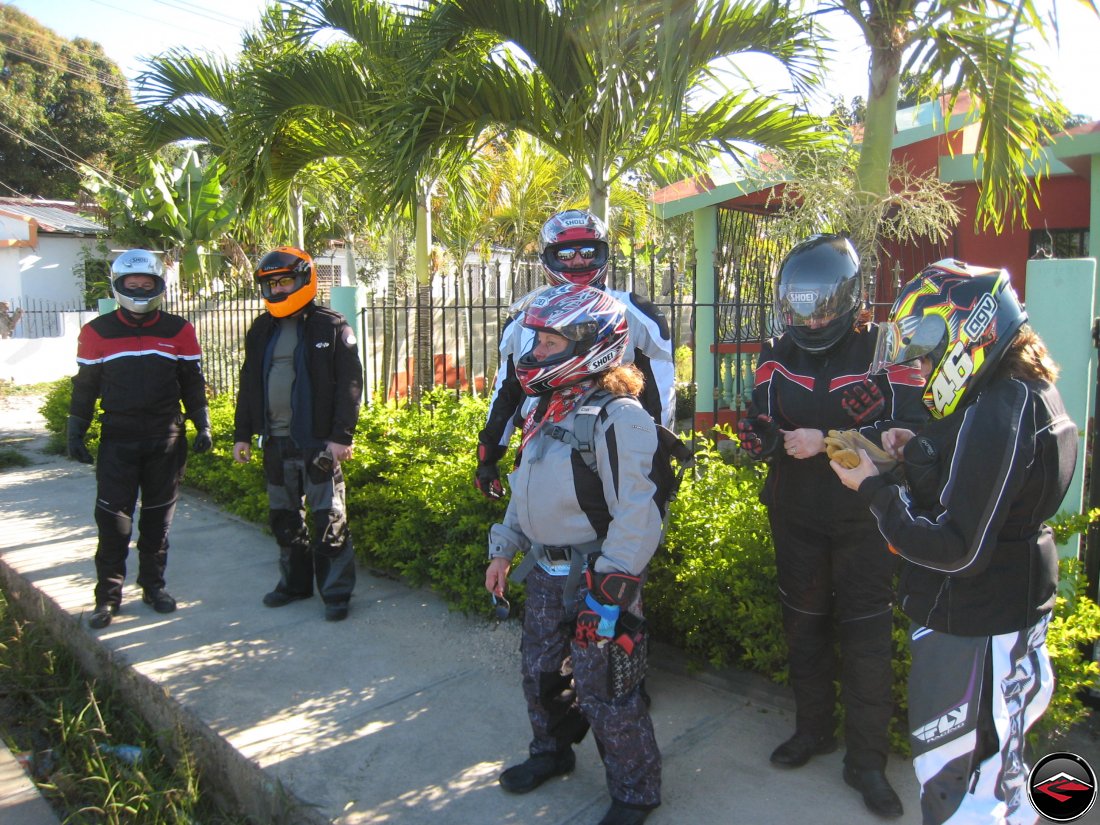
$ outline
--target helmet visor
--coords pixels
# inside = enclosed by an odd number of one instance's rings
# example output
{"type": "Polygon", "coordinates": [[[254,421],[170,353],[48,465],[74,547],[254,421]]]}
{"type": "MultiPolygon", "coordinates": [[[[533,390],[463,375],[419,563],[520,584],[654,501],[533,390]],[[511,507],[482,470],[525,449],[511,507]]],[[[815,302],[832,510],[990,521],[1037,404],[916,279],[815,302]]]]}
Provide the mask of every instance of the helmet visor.
{"type": "Polygon", "coordinates": [[[822,329],[835,320],[847,314],[858,304],[860,285],[858,279],[851,278],[839,283],[799,283],[789,284],[781,283],[777,286],[776,307],[780,322],[786,327],[799,327],[811,330],[822,329]]]}
{"type": "Polygon", "coordinates": [[[948,335],[948,328],[944,318],[936,314],[927,314],[917,318],[908,318],[898,322],[887,322],[879,325],[875,352],[871,366],[871,373],[883,372],[890,365],[914,362],[923,357],[928,357],[935,365],[942,358],[948,335]]]}
{"type": "Polygon", "coordinates": [[[292,294],[306,285],[309,281],[310,276],[308,272],[293,274],[275,274],[257,277],[261,292],[264,299],[270,302],[279,302],[285,300],[292,294]],[[290,288],[289,291],[277,293],[273,290],[277,287],[285,289],[290,288]]]}
{"type": "Polygon", "coordinates": [[[603,241],[586,239],[552,244],[547,246],[543,255],[543,260],[546,266],[556,272],[565,273],[576,270],[586,271],[603,267],[607,264],[609,257],[609,246],[603,241]]]}
{"type": "Polygon", "coordinates": [[[163,279],[158,276],[139,273],[121,275],[116,278],[114,287],[117,293],[133,299],[146,300],[158,296],[164,291],[165,285],[163,279]]]}
{"type": "Polygon", "coordinates": [[[258,278],[280,273],[289,273],[293,272],[305,263],[300,256],[279,250],[275,250],[266,254],[260,262],[254,276],[258,278]]]}

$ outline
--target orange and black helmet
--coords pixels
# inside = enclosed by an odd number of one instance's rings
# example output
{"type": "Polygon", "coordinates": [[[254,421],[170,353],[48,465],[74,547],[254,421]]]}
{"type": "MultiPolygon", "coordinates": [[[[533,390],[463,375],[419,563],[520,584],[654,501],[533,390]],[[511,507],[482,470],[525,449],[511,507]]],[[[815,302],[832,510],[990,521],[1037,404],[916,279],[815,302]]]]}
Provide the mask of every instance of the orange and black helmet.
{"type": "Polygon", "coordinates": [[[279,247],[264,255],[253,274],[259,285],[268,310],[275,317],[288,317],[298,312],[315,298],[318,286],[315,266],[310,255],[304,251],[293,247],[279,247]],[[293,284],[293,290],[285,293],[275,293],[273,287],[283,282],[293,284]]]}

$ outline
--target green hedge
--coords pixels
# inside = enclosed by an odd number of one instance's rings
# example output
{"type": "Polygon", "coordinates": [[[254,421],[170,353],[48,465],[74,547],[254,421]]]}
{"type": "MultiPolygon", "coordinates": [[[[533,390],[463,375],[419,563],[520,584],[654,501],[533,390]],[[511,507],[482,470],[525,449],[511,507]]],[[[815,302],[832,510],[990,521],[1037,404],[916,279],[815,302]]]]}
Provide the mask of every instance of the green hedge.
{"type": "MultiPolygon", "coordinates": [[[[483,586],[488,526],[503,515],[505,501],[487,501],[473,488],[477,435],[487,411],[486,401],[435,389],[420,407],[377,404],[362,409],[353,458],[345,463],[350,527],[358,558],[369,567],[417,586],[430,586],[459,611],[490,616],[490,603],[483,586]]],[[[786,683],[786,652],[775,578],[774,557],[766,511],[757,498],[763,477],[761,467],[726,462],[711,442],[699,438],[696,471],[687,477],[672,507],[666,543],[653,559],[646,609],[657,637],[681,647],[698,665],[737,666],[759,672],[780,683],[786,683]]],[[[1067,561],[1063,566],[1065,597],[1059,598],[1048,641],[1058,676],[1054,702],[1042,722],[1044,735],[1060,734],[1086,713],[1080,695],[1100,671],[1081,654],[1100,634],[1100,607],[1081,594],[1079,566],[1067,561]]],[[[222,395],[211,402],[215,449],[190,458],[185,483],[206,493],[230,512],[266,524],[267,505],[259,456],[243,467],[232,462],[232,399],[222,395]]],[[[895,617],[895,717],[891,741],[901,753],[907,752],[905,733],[905,683],[908,671],[907,622],[898,611],[895,617]]],[[[70,386],[65,380],[54,387],[43,408],[50,431],[63,433],[70,386]]],[[[514,606],[523,606],[522,587],[509,593],[514,606]]],[[[509,467],[511,455],[500,463],[509,467]]]]}

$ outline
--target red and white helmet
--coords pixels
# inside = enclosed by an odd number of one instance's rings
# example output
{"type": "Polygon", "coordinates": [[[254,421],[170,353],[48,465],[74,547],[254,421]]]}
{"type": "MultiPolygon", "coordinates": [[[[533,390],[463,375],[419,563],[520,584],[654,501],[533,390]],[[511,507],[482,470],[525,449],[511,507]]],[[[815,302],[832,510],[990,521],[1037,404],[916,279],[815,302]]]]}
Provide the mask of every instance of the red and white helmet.
{"type": "Polygon", "coordinates": [[[556,213],[548,219],[541,229],[539,239],[539,256],[549,285],[575,284],[603,287],[610,254],[608,241],[609,233],[606,224],[599,218],[587,211],[574,209],[556,213]]]}
{"type": "Polygon", "coordinates": [[[570,284],[541,288],[526,303],[521,324],[537,333],[553,333],[566,339],[567,345],[564,350],[541,361],[535,356],[539,335],[516,363],[517,378],[527,395],[537,396],[570,386],[609,370],[621,364],[627,347],[628,329],[624,305],[605,291],[591,287],[570,284]]]}

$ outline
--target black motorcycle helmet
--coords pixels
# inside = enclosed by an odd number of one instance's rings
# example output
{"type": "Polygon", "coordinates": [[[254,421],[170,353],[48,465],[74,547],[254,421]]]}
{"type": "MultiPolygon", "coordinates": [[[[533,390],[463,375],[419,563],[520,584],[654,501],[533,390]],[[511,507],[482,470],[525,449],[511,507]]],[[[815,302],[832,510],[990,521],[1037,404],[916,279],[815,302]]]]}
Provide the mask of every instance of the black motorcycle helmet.
{"type": "Polygon", "coordinates": [[[799,347],[810,352],[824,352],[834,346],[853,326],[861,307],[862,295],[859,257],[849,240],[837,234],[815,234],[795,246],[782,261],[776,280],[774,306],[779,328],[788,332],[799,347]]]}

